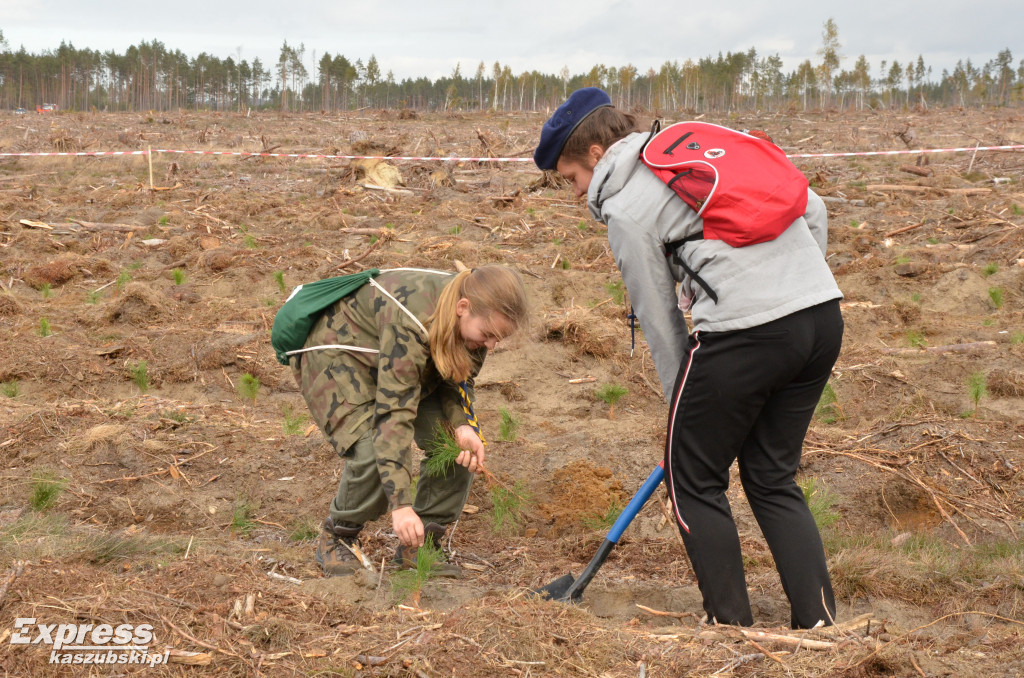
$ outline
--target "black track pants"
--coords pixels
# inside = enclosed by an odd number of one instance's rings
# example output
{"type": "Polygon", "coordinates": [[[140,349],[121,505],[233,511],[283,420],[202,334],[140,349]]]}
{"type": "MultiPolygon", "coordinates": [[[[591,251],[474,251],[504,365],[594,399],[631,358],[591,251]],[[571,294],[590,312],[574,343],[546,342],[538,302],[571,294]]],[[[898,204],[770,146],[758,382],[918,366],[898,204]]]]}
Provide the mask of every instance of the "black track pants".
{"type": "Polygon", "coordinates": [[[771,551],[791,606],[793,628],[806,628],[835,615],[835,604],[820,535],[795,477],[807,428],[840,349],[844,324],[837,299],[795,313],[762,326],[731,332],[693,333],[677,379],[670,407],[665,469],[678,524],[703,597],[705,612],[719,623],[749,625],[753,623],[744,574],[738,535],[726,494],[731,463],[738,459],[741,481],[754,514],[771,551]]]}

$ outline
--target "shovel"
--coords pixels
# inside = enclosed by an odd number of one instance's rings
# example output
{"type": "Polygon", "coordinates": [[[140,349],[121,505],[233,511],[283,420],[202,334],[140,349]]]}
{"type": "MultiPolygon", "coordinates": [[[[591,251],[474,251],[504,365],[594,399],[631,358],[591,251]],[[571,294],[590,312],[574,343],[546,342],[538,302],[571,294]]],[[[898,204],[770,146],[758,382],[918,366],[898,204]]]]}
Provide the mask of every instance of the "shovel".
{"type": "Polygon", "coordinates": [[[616,521],[596,553],[578,578],[575,578],[569,573],[532,592],[546,599],[577,602],[582,598],[584,589],[591,581],[623,533],[662,481],[664,477],[663,461],[654,470],[633,497],[616,521]]]}

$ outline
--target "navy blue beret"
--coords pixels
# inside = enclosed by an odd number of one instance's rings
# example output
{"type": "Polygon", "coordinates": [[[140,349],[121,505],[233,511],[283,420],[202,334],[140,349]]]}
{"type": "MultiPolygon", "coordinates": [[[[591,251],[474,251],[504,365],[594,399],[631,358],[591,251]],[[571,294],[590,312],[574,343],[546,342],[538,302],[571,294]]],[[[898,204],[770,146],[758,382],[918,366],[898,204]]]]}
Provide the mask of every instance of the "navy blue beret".
{"type": "Polygon", "coordinates": [[[555,112],[543,126],[539,143],[533,157],[536,164],[541,170],[553,170],[569,137],[581,122],[594,111],[600,108],[612,105],[609,95],[601,89],[594,87],[587,87],[575,91],[569,97],[555,112]]]}

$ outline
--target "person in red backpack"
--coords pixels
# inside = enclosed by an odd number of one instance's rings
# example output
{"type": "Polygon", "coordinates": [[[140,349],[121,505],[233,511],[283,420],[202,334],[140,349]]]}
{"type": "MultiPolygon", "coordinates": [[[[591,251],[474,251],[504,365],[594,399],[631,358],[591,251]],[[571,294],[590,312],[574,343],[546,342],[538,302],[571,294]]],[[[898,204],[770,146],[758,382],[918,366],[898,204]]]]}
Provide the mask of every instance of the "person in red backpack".
{"type": "MultiPolygon", "coordinates": [[[[674,515],[699,584],[709,621],[750,626],[753,622],[743,567],[739,537],[726,494],[732,462],[737,460],[742,487],[774,558],[791,610],[792,627],[806,628],[835,621],[835,603],[820,534],[795,478],[805,433],[841,348],[843,325],[839,302],[842,296],[826,262],[827,216],[823,201],[808,188],[806,207],[776,238],[738,248],[704,234],[703,218],[640,160],[650,135],[640,130],[633,116],[614,107],[605,91],[590,87],[574,91],[545,124],[533,158],[541,170],[557,170],[585,200],[593,218],[607,225],[610,245],[651,351],[669,408],[665,469],[674,515]],[[683,316],[691,311],[692,332],[683,316]]],[[[707,159],[722,154],[722,149],[708,149],[707,159]]]]}

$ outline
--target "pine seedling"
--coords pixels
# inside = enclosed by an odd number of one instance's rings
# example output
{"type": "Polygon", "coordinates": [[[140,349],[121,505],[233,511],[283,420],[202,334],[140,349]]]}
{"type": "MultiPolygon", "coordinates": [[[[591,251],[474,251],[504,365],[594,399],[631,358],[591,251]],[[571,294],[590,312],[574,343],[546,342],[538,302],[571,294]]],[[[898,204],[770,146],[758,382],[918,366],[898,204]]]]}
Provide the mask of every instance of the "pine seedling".
{"type": "Polygon", "coordinates": [[[254,405],[260,389],[261,383],[259,379],[253,375],[246,373],[239,380],[237,388],[239,395],[244,399],[251,400],[254,405]]]}
{"type": "Polygon", "coordinates": [[[42,511],[54,506],[67,483],[64,479],[57,478],[51,474],[44,472],[37,472],[32,475],[31,487],[32,491],[29,501],[30,506],[36,511],[42,511]]]}
{"type": "Polygon", "coordinates": [[[424,544],[416,550],[416,568],[404,569],[393,574],[391,578],[392,586],[396,594],[403,600],[411,597],[418,608],[420,594],[424,584],[432,578],[439,562],[443,561],[443,556],[440,546],[435,544],[432,535],[427,535],[424,544]]]}
{"type": "Polygon", "coordinates": [[[605,384],[596,391],[596,396],[609,406],[609,419],[614,419],[614,408],[618,401],[624,396],[628,394],[628,389],[618,384],[610,384],[605,384]]]}
{"type": "Polygon", "coordinates": [[[116,280],[115,285],[116,290],[119,291],[125,287],[128,283],[132,281],[133,277],[128,271],[122,271],[116,280]]]}
{"type": "Polygon", "coordinates": [[[435,426],[433,436],[427,444],[427,454],[424,464],[425,473],[432,477],[443,477],[449,474],[456,463],[457,458],[461,452],[460,446],[455,439],[450,427],[443,422],[438,422],[435,426]]]}
{"type": "Polygon", "coordinates": [[[974,372],[968,379],[968,388],[970,397],[974,405],[973,417],[977,417],[980,400],[987,395],[987,380],[984,372],[974,372]]]}
{"type": "Polygon", "coordinates": [[[998,264],[990,262],[991,263],[986,264],[982,270],[982,275],[985,277],[991,276],[997,272],[999,268],[998,264]]]}
{"type": "Polygon", "coordinates": [[[87,292],[86,297],[86,303],[92,305],[98,304],[101,296],[99,291],[95,290],[87,292]]]}
{"type": "Polygon", "coordinates": [[[11,379],[0,383],[0,393],[5,397],[13,399],[17,397],[20,391],[19,384],[17,379],[11,379]]]}
{"type": "Polygon", "coordinates": [[[51,283],[45,282],[40,285],[39,290],[43,298],[50,298],[52,295],[52,287],[51,283]]]}
{"type": "Polygon", "coordinates": [[[141,392],[146,392],[150,384],[148,372],[148,364],[146,360],[141,360],[128,366],[128,371],[132,380],[141,392]]]}
{"type": "Polygon", "coordinates": [[[923,333],[920,330],[912,329],[907,331],[906,336],[909,346],[915,348],[922,348],[928,345],[923,333]]]}
{"type": "Polygon", "coordinates": [[[839,405],[837,395],[831,383],[826,383],[815,409],[814,416],[826,424],[833,424],[842,417],[842,410],[839,405]]]}
{"type": "Polygon", "coordinates": [[[181,285],[186,281],[187,275],[184,269],[176,268],[172,270],[172,274],[175,285],[181,285]]]}
{"type": "Polygon", "coordinates": [[[276,271],[273,275],[275,282],[276,282],[281,293],[284,293],[286,290],[286,286],[284,280],[284,276],[283,271],[276,271]]]}
{"type": "Polygon", "coordinates": [[[498,440],[504,442],[513,442],[517,437],[521,421],[506,408],[502,407],[499,410],[500,419],[498,440]]]}
{"type": "Polygon", "coordinates": [[[988,289],[989,297],[996,309],[1001,309],[1003,305],[1003,297],[1004,293],[1001,287],[992,287],[988,289]]]}
{"type": "Polygon", "coordinates": [[[511,534],[517,532],[525,519],[525,508],[531,499],[520,481],[517,481],[511,489],[496,485],[491,487],[491,497],[493,506],[492,529],[495,533],[511,534]]]}
{"type": "Polygon", "coordinates": [[[620,305],[624,303],[625,297],[625,290],[623,282],[624,281],[618,280],[616,281],[605,283],[605,289],[611,297],[615,304],[620,305]]]}
{"type": "Polygon", "coordinates": [[[247,497],[241,496],[236,501],[233,512],[231,525],[231,529],[243,535],[247,535],[252,532],[256,524],[253,517],[256,507],[247,497]]]}
{"type": "Polygon", "coordinates": [[[812,477],[803,482],[799,483],[805,500],[819,530],[829,527],[839,521],[840,515],[834,508],[835,500],[827,487],[816,478],[812,477]]]}
{"type": "Polygon", "coordinates": [[[293,435],[298,435],[302,432],[302,428],[307,419],[306,415],[302,413],[295,413],[293,407],[288,404],[284,404],[282,408],[283,418],[282,427],[284,435],[288,436],[293,435]]]}
{"type": "Polygon", "coordinates": [[[603,514],[585,517],[583,521],[584,526],[589,529],[598,530],[606,530],[612,527],[622,512],[623,508],[614,498],[603,514]]]}
{"type": "Polygon", "coordinates": [[[318,521],[307,518],[294,524],[290,537],[291,540],[297,542],[309,541],[318,537],[320,533],[320,525],[318,521]]]}
{"type": "Polygon", "coordinates": [[[41,337],[47,337],[52,335],[50,321],[44,317],[40,319],[39,326],[37,330],[37,334],[41,337]]]}

